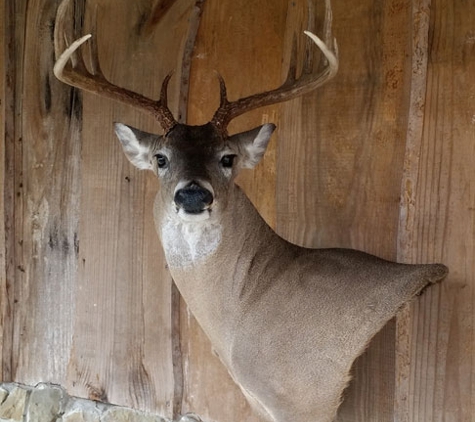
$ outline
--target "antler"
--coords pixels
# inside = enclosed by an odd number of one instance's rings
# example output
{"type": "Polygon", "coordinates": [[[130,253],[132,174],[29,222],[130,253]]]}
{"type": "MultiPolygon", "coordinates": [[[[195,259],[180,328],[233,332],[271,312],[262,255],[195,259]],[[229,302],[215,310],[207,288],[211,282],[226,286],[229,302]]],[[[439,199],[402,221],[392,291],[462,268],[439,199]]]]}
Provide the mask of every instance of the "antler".
{"type": "Polygon", "coordinates": [[[312,73],[309,60],[305,65],[300,77],[296,79],[296,47],[294,43],[288,75],[286,80],[280,87],[273,90],[252,95],[232,102],[228,101],[225,83],[222,77],[218,75],[220,86],[220,106],[213,116],[212,124],[225,134],[226,128],[230,121],[238,116],[254,109],[273,104],[286,101],[307,93],[321,86],[334,77],[338,70],[339,61],[336,40],[331,38],[331,28],[332,14],[330,1],[326,0],[326,12],[324,28],[325,36],[327,44],[311,32],[303,31],[318,47],[324,55],[326,60],[326,65],[323,70],[315,74],[312,73]],[[331,46],[333,43],[333,51],[327,45],[331,46]]]}
{"type": "MultiPolygon", "coordinates": [[[[291,60],[287,79],[280,87],[273,90],[249,96],[232,102],[228,100],[224,79],[219,75],[220,91],[220,105],[210,122],[225,135],[227,126],[232,119],[251,110],[280,102],[286,101],[309,92],[321,86],[331,79],[337,73],[339,61],[336,40],[332,39],[331,32],[332,13],[330,4],[330,0],[326,0],[326,12],[324,28],[326,43],[309,31],[303,31],[321,50],[326,60],[326,65],[323,70],[314,74],[311,70],[309,55],[307,55],[307,61],[299,78],[296,77],[296,45],[292,51],[291,60]]],[[[167,134],[177,123],[167,106],[167,88],[171,73],[164,79],[161,91],[160,100],[156,101],[137,93],[114,85],[105,78],[99,63],[96,43],[92,43],[91,59],[93,72],[89,72],[81,55],[78,61],[74,53],[92,36],[89,34],[73,42],[60,56],[54,66],[54,73],[57,78],[66,84],[134,106],[154,116],[167,134]]],[[[60,33],[64,33],[64,17],[68,0],[63,0],[57,12],[55,31],[55,49],[57,56],[61,50],[59,46],[61,39],[60,33]]]]}
{"type": "MultiPolygon", "coordinates": [[[[53,70],[56,77],[61,81],[71,86],[96,94],[131,105],[148,113],[155,117],[159,122],[167,134],[177,123],[167,106],[167,88],[171,75],[167,75],[162,84],[160,99],[156,101],[137,93],[124,88],[119,87],[109,82],[105,77],[100,67],[97,50],[97,45],[93,43],[91,54],[93,72],[88,72],[81,54],[78,61],[74,54],[92,35],[88,34],[75,41],[60,55],[55,64],[53,70]]],[[[66,11],[66,5],[69,0],[64,0],[58,9],[56,20],[55,33],[55,50],[57,54],[61,51],[59,46],[61,37],[60,33],[64,28],[64,18],[66,11]]]]}

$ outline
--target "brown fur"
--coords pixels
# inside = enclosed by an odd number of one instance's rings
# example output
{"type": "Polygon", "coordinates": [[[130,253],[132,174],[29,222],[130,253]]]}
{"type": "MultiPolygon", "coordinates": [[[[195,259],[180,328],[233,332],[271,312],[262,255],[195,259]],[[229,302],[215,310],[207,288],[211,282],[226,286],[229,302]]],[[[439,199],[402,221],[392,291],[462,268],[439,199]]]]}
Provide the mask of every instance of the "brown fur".
{"type": "MultiPolygon", "coordinates": [[[[86,36],[74,42],[59,57],[54,67],[54,74],[65,83],[136,107],[156,117],[165,131],[165,136],[151,135],[121,124],[116,124],[116,132],[130,161],[139,168],[152,170],[160,177],[162,186],[155,202],[155,221],[172,275],[181,293],[232,376],[256,410],[273,422],[329,422],[334,418],[354,360],[359,356],[373,337],[401,306],[428,285],[442,279],[448,271],[443,265],[405,265],[389,262],[358,251],[343,249],[312,250],[298,247],[278,237],[266,224],[233,180],[240,168],[253,168],[262,156],[275,126],[269,124],[228,138],[226,127],[231,119],[252,109],[290,99],[316,89],[334,76],[338,68],[338,53],[328,30],[327,37],[326,44],[313,34],[307,33],[326,58],[327,66],[314,74],[305,65],[301,77],[296,77],[296,66],[290,65],[288,80],[279,88],[231,102],[227,99],[224,81],[220,78],[221,104],[210,124],[193,127],[177,123],[166,105],[167,76],[162,86],[161,98],[158,102],[108,82],[97,65],[95,74],[89,73],[80,55],[75,59],[83,64],[75,67],[68,62],[75,52],[90,36],[86,36]],[[222,157],[235,157],[234,166],[225,165],[222,157]]],[[[58,9],[55,31],[55,50],[60,51],[67,1],[63,1],[58,9]]],[[[331,7],[326,1],[325,27],[331,28],[331,7]]],[[[98,65],[97,51],[93,49],[92,60],[98,65]]],[[[293,50],[291,62],[295,62],[297,52],[293,50]]]]}
{"type": "Polygon", "coordinates": [[[398,309],[428,285],[443,279],[448,269],[442,265],[408,265],[393,263],[359,251],[347,249],[305,249],[292,244],[279,237],[264,221],[233,179],[239,167],[246,167],[249,160],[257,162],[256,157],[249,157],[241,151],[254,151],[249,147],[267,129],[265,135],[269,138],[273,128],[258,128],[234,138],[240,148],[228,140],[216,141],[210,133],[210,142],[187,143],[186,154],[180,152],[180,144],[193,137],[195,132],[206,133],[184,125],[179,131],[164,138],[156,137],[151,143],[150,157],[165,144],[173,150],[175,166],[168,179],[162,173],[162,192],[158,194],[154,208],[157,230],[165,246],[163,226],[170,217],[171,192],[187,169],[187,179],[194,180],[189,170],[195,168],[196,176],[213,187],[217,204],[209,221],[188,224],[217,224],[220,228],[220,243],[212,253],[191,263],[182,263],[164,246],[173,278],[190,309],[210,339],[221,360],[256,410],[272,422],[331,422],[335,416],[354,361],[363,351],[373,336],[397,313],[398,309]],[[216,164],[224,146],[240,154],[237,168],[228,180],[221,174],[216,164]],[[201,160],[198,166],[194,160],[197,156],[201,160]],[[172,139],[179,132],[180,139],[172,139]]]}

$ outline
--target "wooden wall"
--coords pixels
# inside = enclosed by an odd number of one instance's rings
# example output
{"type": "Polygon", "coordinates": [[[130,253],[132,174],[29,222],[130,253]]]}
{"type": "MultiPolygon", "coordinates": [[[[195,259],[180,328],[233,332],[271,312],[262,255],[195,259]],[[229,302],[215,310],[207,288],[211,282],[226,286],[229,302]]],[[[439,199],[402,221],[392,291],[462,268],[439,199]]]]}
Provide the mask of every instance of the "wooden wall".
{"type": "MultiPolygon", "coordinates": [[[[279,126],[263,163],[254,171],[242,175],[238,180],[265,218],[286,239],[311,247],[350,246],[403,262],[443,262],[451,268],[450,277],[441,285],[430,289],[384,328],[354,367],[354,378],[339,414],[339,422],[474,421],[475,409],[475,330],[475,28],[475,3],[463,0],[364,0],[357,2],[333,0],[334,30],[340,49],[340,72],[334,80],[317,92],[285,104],[256,111],[233,121],[233,132],[271,120],[279,126]]],[[[151,212],[153,197],[159,186],[153,175],[137,171],[127,162],[112,132],[112,122],[119,121],[150,131],[160,131],[156,122],[134,110],[88,94],[79,93],[58,82],[52,75],[54,19],[59,0],[5,0],[0,11],[2,77],[0,81],[2,138],[0,184],[0,264],[1,380],[34,384],[45,380],[65,386],[70,394],[153,411],[169,417],[192,410],[211,422],[259,422],[216,358],[206,338],[173,289],[154,230],[151,212]]],[[[113,83],[156,97],[164,74],[176,69],[169,95],[172,109],[193,124],[205,123],[217,106],[218,90],[214,69],[226,78],[231,99],[277,86],[284,77],[294,30],[300,33],[307,23],[307,2],[282,0],[195,1],[140,0],[136,1],[78,0],[70,14],[70,37],[90,31],[95,24],[103,70],[113,83]],[[194,51],[189,47],[198,28],[194,51]],[[189,86],[188,109],[183,106],[189,86]],[[187,77],[187,64],[191,59],[191,75],[187,77]]],[[[323,2],[316,2],[316,32],[322,31],[323,2]]]]}

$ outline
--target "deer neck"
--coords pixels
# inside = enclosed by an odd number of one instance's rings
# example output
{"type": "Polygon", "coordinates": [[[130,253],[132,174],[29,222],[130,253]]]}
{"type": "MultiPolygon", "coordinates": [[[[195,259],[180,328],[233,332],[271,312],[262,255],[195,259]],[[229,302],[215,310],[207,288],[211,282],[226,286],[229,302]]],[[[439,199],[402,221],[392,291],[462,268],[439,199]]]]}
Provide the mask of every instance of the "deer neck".
{"type": "MultiPolygon", "coordinates": [[[[240,246],[246,245],[248,253],[253,254],[253,250],[257,248],[256,242],[260,243],[269,237],[279,238],[266,223],[246,196],[238,186],[234,185],[231,189],[228,207],[223,211],[218,219],[209,219],[204,221],[192,222],[183,221],[173,212],[165,213],[160,195],[157,195],[155,207],[155,220],[165,254],[168,266],[172,272],[198,272],[201,268],[208,273],[211,268],[216,267],[215,263],[222,257],[230,258],[239,256],[245,251],[240,251],[240,246]]],[[[219,267],[219,272],[221,273],[223,268],[219,267]]],[[[229,260],[231,266],[233,260],[229,260]]]]}
{"type": "Polygon", "coordinates": [[[190,309],[212,342],[213,346],[223,358],[226,354],[226,350],[231,342],[230,335],[242,312],[241,291],[248,291],[257,280],[252,276],[251,268],[254,264],[258,250],[262,248],[269,249],[270,245],[286,245],[284,241],[280,239],[264,221],[252,204],[238,186],[234,186],[230,194],[229,205],[218,220],[208,222],[190,223],[178,221],[175,216],[164,213],[160,201],[159,195],[155,206],[157,227],[171,275],[190,309]]]}

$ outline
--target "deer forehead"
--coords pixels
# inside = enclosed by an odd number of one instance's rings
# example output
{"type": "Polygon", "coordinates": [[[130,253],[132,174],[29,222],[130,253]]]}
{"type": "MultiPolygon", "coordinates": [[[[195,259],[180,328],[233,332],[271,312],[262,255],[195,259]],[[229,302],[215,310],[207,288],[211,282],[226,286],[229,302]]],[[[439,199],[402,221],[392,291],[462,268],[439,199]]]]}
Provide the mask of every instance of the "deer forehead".
{"type": "Polygon", "coordinates": [[[217,150],[223,148],[225,141],[212,125],[208,124],[200,126],[193,126],[178,124],[165,136],[164,143],[167,147],[184,155],[189,155],[198,154],[203,156],[214,155],[217,150]]]}
{"type": "Polygon", "coordinates": [[[168,134],[162,138],[162,142],[158,145],[154,154],[159,153],[165,155],[170,161],[170,170],[174,179],[187,180],[191,181],[196,179],[205,180],[212,180],[215,176],[221,178],[224,174],[218,167],[219,162],[223,155],[238,153],[231,146],[229,142],[220,135],[213,126],[209,125],[197,126],[178,125],[168,134]]]}

